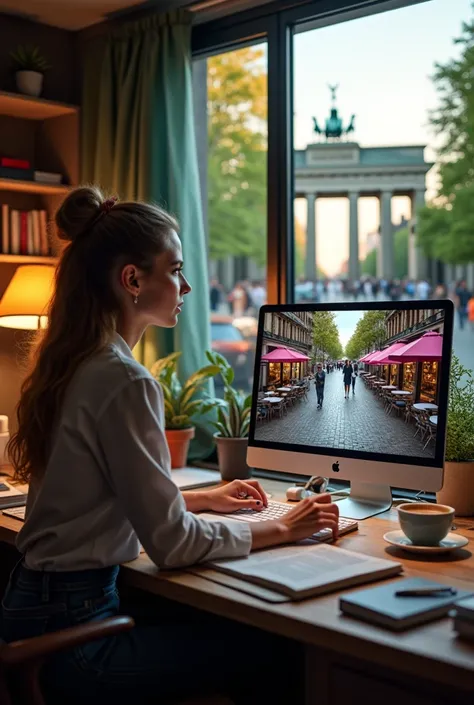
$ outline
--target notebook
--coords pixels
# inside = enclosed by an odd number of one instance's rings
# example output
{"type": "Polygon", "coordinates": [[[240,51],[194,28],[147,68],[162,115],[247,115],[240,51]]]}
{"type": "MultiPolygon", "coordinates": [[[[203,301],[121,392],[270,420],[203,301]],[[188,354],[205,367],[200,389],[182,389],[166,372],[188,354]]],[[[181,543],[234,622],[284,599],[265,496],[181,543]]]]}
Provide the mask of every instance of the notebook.
{"type": "Polygon", "coordinates": [[[461,618],[472,623],[474,628],[474,596],[469,598],[465,599],[456,604],[456,616],[461,618]]]}
{"type": "Polygon", "coordinates": [[[252,553],[248,557],[213,561],[207,565],[215,570],[286,595],[292,599],[297,600],[326,593],[346,587],[380,579],[398,574],[402,569],[401,564],[391,560],[375,558],[343,549],[333,545],[317,544],[311,541],[252,553]]]}
{"type": "Polygon", "coordinates": [[[188,490],[215,485],[221,482],[222,478],[219,472],[195,467],[183,467],[185,468],[173,469],[171,472],[171,478],[180,490],[188,490]]]}
{"type": "Polygon", "coordinates": [[[413,589],[447,587],[442,584],[420,578],[410,578],[386,584],[341,596],[339,603],[340,608],[343,613],[390,629],[399,631],[447,615],[454,603],[472,594],[472,593],[458,589],[456,595],[446,596],[400,597],[395,595],[396,591],[413,589]]]}

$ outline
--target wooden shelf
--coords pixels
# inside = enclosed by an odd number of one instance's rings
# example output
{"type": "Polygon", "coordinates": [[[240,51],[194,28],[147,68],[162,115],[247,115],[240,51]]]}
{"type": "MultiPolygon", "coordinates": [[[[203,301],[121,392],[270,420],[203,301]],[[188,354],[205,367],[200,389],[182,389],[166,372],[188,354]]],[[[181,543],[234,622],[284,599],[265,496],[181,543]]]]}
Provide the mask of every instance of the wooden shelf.
{"type": "Polygon", "coordinates": [[[13,254],[0,254],[0,264],[47,264],[56,265],[58,261],[58,257],[48,256],[40,256],[13,254]]]}
{"type": "Polygon", "coordinates": [[[78,113],[79,108],[76,106],[18,94],[0,91],[0,115],[4,115],[8,116],[33,120],[45,120],[49,118],[58,117],[78,113]]]}
{"type": "Polygon", "coordinates": [[[69,186],[62,184],[58,185],[54,184],[48,184],[40,182],[16,180],[17,179],[8,179],[0,178],[0,191],[12,191],[36,194],[51,195],[58,195],[65,194],[70,190],[69,186]]]}

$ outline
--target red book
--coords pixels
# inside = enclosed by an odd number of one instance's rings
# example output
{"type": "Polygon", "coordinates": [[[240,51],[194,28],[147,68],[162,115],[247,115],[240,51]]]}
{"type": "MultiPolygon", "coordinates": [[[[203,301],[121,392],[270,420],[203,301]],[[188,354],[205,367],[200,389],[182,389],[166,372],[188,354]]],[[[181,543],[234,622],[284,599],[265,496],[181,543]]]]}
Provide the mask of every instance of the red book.
{"type": "Polygon", "coordinates": [[[30,169],[30,162],[27,160],[19,159],[4,157],[0,157],[0,166],[5,167],[23,169],[30,169]]]}
{"type": "Polygon", "coordinates": [[[28,212],[20,212],[20,254],[28,254],[28,212]]]}

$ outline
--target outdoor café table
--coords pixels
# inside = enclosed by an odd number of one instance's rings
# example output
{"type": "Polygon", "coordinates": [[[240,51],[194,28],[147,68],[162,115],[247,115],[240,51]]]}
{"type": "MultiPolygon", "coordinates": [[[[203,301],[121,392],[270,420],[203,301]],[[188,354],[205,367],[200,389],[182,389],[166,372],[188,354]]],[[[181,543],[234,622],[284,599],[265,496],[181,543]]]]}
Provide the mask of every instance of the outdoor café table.
{"type": "Polygon", "coordinates": [[[438,418],[437,416],[430,416],[429,418],[429,422],[434,425],[437,426],[437,422],[438,418]]]}
{"type": "Polygon", "coordinates": [[[381,387],[383,388],[381,389],[388,390],[397,390],[397,387],[393,385],[385,385],[381,387]]]}
{"type": "Polygon", "coordinates": [[[266,397],[267,396],[270,396],[275,395],[275,392],[273,391],[269,391],[265,392],[266,397]]]}
{"type": "Polygon", "coordinates": [[[393,390],[390,392],[394,395],[399,396],[411,396],[412,392],[407,391],[403,390],[393,390]]]}
{"type": "Polygon", "coordinates": [[[287,387],[289,386],[285,387],[277,388],[277,391],[280,392],[287,392],[291,391],[294,387],[287,387]]]}
{"type": "Polygon", "coordinates": [[[413,404],[413,408],[419,411],[434,411],[438,410],[438,406],[432,403],[415,403],[417,404],[413,404]]]}
{"type": "Polygon", "coordinates": [[[266,398],[265,402],[270,403],[278,403],[282,401],[284,399],[280,397],[271,397],[267,399],[266,398]]]}

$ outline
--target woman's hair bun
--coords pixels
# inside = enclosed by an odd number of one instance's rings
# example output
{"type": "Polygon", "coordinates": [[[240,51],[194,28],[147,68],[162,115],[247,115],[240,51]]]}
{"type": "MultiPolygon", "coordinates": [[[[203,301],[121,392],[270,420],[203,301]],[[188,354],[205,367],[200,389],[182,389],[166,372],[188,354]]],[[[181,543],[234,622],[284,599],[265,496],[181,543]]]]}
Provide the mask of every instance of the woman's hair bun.
{"type": "Polygon", "coordinates": [[[105,197],[99,188],[95,186],[83,186],[75,189],[70,192],[61,205],[56,213],[55,220],[58,230],[58,235],[60,239],[72,242],[79,236],[87,230],[101,212],[101,207],[105,197]]]}

